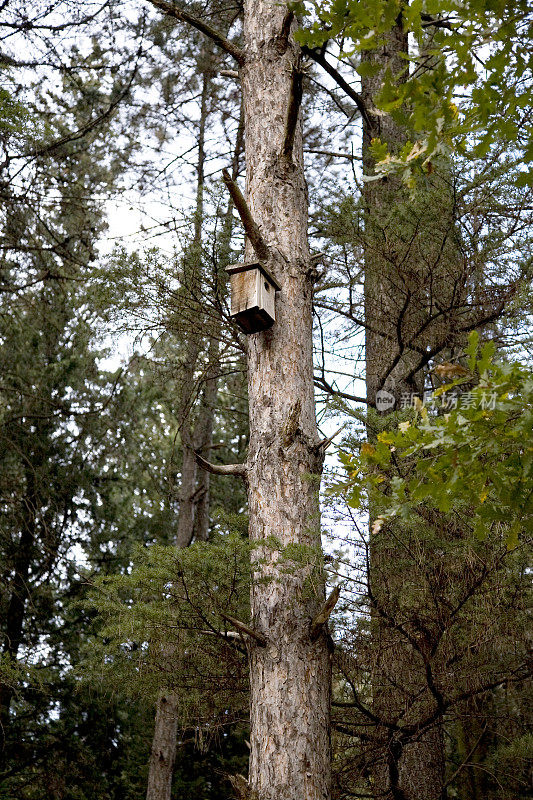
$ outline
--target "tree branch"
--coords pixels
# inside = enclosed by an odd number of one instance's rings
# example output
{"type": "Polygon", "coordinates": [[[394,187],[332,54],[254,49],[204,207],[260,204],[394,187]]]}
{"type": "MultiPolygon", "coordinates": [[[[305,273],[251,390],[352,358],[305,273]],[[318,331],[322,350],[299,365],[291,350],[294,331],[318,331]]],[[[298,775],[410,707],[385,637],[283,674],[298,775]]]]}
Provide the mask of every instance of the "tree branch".
{"type": "Polygon", "coordinates": [[[209,462],[202,457],[199,453],[195,451],[195,456],[197,464],[203,469],[213,474],[236,476],[241,477],[246,480],[247,476],[247,464],[236,464],[220,465],[209,462]]]}
{"type": "Polygon", "coordinates": [[[294,141],[299,112],[302,98],[302,85],[303,73],[296,65],[293,69],[291,87],[286,119],[284,141],[282,152],[283,157],[292,160],[294,141]]]}
{"type": "Polygon", "coordinates": [[[189,24],[207,36],[218,46],[234,58],[240,65],[244,64],[245,59],[243,50],[224,37],[222,33],[213,28],[184,9],[176,5],[169,0],[150,0],[151,3],[165,14],[179,21],[189,24]]]}
{"type": "Polygon", "coordinates": [[[321,610],[314,618],[311,624],[310,633],[310,637],[312,641],[316,640],[320,634],[322,628],[327,622],[336,605],[340,595],[340,586],[336,586],[330,594],[321,610]]]}
{"type": "Polygon", "coordinates": [[[422,27],[432,27],[443,28],[448,30],[453,31],[452,25],[448,19],[442,18],[434,18],[430,15],[426,13],[421,13],[421,19],[424,23],[422,27]]]}
{"type": "Polygon", "coordinates": [[[326,60],[325,56],[322,52],[308,48],[304,46],[302,51],[318,64],[334,79],[337,84],[355,103],[366,125],[371,132],[374,128],[374,124],[367,107],[363,99],[333,66],[326,60]]]}
{"type": "Polygon", "coordinates": [[[321,440],[316,447],[325,451],[330,444],[332,443],[336,436],[340,434],[344,428],[346,424],[345,423],[332,435],[321,440]]]}
{"type": "Polygon", "coordinates": [[[270,259],[270,249],[264,240],[256,223],[253,218],[245,199],[237,183],[231,177],[227,169],[223,169],[222,174],[224,182],[238,211],[246,233],[259,260],[266,261],[270,259]]]}
{"type": "MultiPolygon", "coordinates": [[[[69,133],[59,139],[52,142],[39,148],[35,148],[24,154],[21,158],[37,158],[51,153],[65,144],[73,142],[81,139],[88,133],[94,129],[101,123],[108,119],[129,92],[138,71],[138,64],[136,63],[133,68],[131,76],[124,88],[115,100],[111,102],[107,109],[95,118],[89,121],[75,132],[69,133]]],[[[140,51],[136,55],[140,55],[140,51]]]]}
{"type": "Polygon", "coordinates": [[[327,393],[355,403],[362,403],[370,405],[367,398],[353,395],[336,389],[322,376],[315,376],[314,383],[316,387],[327,393]]]}
{"type": "Polygon", "coordinates": [[[215,636],[223,639],[231,648],[236,650],[246,656],[247,652],[242,641],[242,635],[236,631],[227,631],[227,632],[215,630],[202,630],[198,632],[202,634],[202,635],[215,636]]]}
{"type": "Polygon", "coordinates": [[[305,149],[304,152],[307,153],[314,154],[336,158],[345,159],[353,161],[361,161],[362,157],[357,155],[346,153],[315,149],[305,149]]]}
{"type": "Polygon", "coordinates": [[[267,641],[265,637],[239,620],[228,614],[221,612],[221,616],[235,627],[240,632],[254,639],[261,647],[266,647],[267,641]]]}

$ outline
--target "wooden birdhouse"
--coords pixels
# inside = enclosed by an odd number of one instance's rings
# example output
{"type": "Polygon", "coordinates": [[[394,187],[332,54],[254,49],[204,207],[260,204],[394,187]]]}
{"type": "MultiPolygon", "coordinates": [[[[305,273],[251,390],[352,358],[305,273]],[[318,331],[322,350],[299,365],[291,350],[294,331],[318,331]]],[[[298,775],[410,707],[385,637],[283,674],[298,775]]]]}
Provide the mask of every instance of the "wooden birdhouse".
{"type": "Polygon", "coordinates": [[[265,267],[257,261],[248,263],[231,265],[225,268],[230,276],[231,316],[246,334],[256,333],[270,328],[275,321],[275,293],[280,290],[279,284],[265,267]]]}

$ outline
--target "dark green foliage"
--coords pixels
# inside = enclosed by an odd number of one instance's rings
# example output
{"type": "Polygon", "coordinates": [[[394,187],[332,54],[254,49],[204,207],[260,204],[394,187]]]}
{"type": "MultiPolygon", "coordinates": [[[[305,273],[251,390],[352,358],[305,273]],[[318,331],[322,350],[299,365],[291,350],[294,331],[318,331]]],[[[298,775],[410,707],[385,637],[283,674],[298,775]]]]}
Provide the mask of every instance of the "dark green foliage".
{"type": "Polygon", "coordinates": [[[179,743],[175,767],[175,775],[172,792],[172,796],[183,800],[230,800],[235,796],[226,775],[242,774],[246,776],[248,763],[247,728],[243,721],[240,725],[228,727],[219,732],[209,748],[198,748],[198,742],[193,734],[190,739],[179,743]]]}
{"type": "Polygon", "coordinates": [[[55,800],[70,798],[77,800],[136,800],[144,796],[146,776],[146,754],[150,746],[151,714],[128,698],[110,700],[98,696],[92,691],[81,691],[71,677],[53,673],[43,692],[36,689],[14,704],[13,735],[17,737],[18,746],[10,755],[9,765],[10,771],[0,784],[0,797],[4,800],[38,800],[45,796],[55,800]]]}
{"type": "Polygon", "coordinates": [[[218,726],[243,717],[246,705],[247,670],[242,641],[225,635],[232,625],[225,620],[224,613],[246,621],[248,617],[249,565],[249,546],[241,534],[215,534],[209,543],[197,542],[185,550],[155,545],[137,551],[133,561],[135,567],[126,574],[98,579],[90,598],[104,623],[97,637],[87,643],[83,670],[86,678],[89,670],[92,681],[101,679],[103,686],[116,690],[127,685],[131,693],[153,702],[161,688],[177,689],[180,701],[180,721],[185,728],[202,724],[214,734],[218,726]],[[161,655],[170,648],[176,656],[168,667],[161,655]]]}

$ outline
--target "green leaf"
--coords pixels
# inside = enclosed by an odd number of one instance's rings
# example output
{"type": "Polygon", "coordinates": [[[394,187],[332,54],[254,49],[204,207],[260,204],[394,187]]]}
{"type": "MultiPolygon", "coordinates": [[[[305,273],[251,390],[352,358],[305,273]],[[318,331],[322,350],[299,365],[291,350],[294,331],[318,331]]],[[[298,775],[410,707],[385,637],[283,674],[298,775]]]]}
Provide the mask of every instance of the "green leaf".
{"type": "Polygon", "coordinates": [[[521,528],[519,521],[515,521],[509,529],[506,540],[506,546],[509,551],[513,550],[517,548],[519,543],[519,535],[521,528]]]}
{"type": "Polygon", "coordinates": [[[482,374],[486,372],[491,364],[495,351],[495,344],[492,340],[483,345],[483,347],[481,351],[481,355],[478,361],[477,366],[479,373],[482,374]]]}
{"type": "Polygon", "coordinates": [[[372,77],[378,74],[380,70],[380,65],[377,63],[373,63],[369,61],[361,61],[356,68],[358,74],[362,77],[372,77]]]}

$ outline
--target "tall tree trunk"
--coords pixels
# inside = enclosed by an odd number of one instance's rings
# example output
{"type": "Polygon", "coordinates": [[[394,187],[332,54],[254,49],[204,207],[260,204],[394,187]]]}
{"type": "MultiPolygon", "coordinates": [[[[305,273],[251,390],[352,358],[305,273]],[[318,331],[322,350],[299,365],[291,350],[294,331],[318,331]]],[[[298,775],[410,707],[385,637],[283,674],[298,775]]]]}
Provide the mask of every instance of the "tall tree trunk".
{"type": "MultiPolygon", "coordinates": [[[[212,337],[209,343],[207,357],[208,362],[204,382],[204,390],[198,420],[195,429],[195,450],[206,459],[210,459],[213,442],[213,434],[215,419],[215,408],[218,390],[218,379],[219,365],[218,361],[219,343],[217,339],[212,337]]],[[[210,486],[210,473],[206,470],[201,470],[198,475],[196,490],[196,502],[193,533],[195,541],[207,541],[209,536],[210,486]]]]}
{"type": "MultiPolygon", "coordinates": [[[[250,783],[253,796],[261,800],[326,800],[330,794],[330,657],[325,630],[312,642],[310,624],[323,602],[324,594],[317,481],[309,477],[321,473],[322,457],[318,443],[314,403],[312,349],[312,284],[307,236],[307,187],[304,179],[301,122],[296,120],[300,50],[288,34],[290,18],[284,5],[268,0],[246,0],[244,20],[245,62],[241,71],[245,120],[247,193],[250,210],[270,250],[269,266],[282,287],[276,299],[276,322],[269,331],[248,336],[248,384],[250,431],[248,466],[250,537],[254,548],[251,605],[253,627],[267,639],[264,648],[254,640],[250,645],[251,724],[250,783]],[[307,565],[285,552],[284,547],[296,545],[301,556],[307,551],[307,565]]],[[[255,258],[249,242],[246,257],[255,258]]]]}
{"type": "Polygon", "coordinates": [[[312,479],[321,473],[323,456],[317,433],[314,400],[312,352],[312,299],[313,279],[307,239],[307,191],[304,177],[299,98],[301,87],[301,52],[290,34],[296,22],[285,6],[271,0],[244,0],[244,51],[227,41],[205,23],[163,0],[150,0],[170,16],[187,21],[208,35],[239,62],[245,115],[247,194],[251,213],[260,228],[247,224],[255,242],[255,254],[248,241],[246,257],[259,256],[275,274],[281,289],[276,302],[276,322],[271,330],[248,337],[248,385],[250,432],[249,459],[246,471],[249,490],[250,539],[255,543],[251,597],[252,622],[267,645],[261,646],[253,636],[250,645],[251,717],[250,781],[252,794],[259,799],[329,800],[330,792],[330,714],[331,672],[328,635],[322,624],[312,637],[312,622],[325,600],[317,481],[312,479]]]}
{"type": "Polygon", "coordinates": [[[182,370],[178,416],[182,446],[182,464],[179,497],[179,513],[176,540],[177,547],[188,547],[193,537],[196,502],[196,484],[197,468],[194,450],[195,442],[191,416],[191,392],[195,383],[194,376],[203,339],[203,332],[194,314],[194,309],[201,310],[199,305],[202,293],[201,282],[202,233],[203,213],[205,147],[205,139],[208,115],[208,101],[210,86],[212,79],[212,67],[210,63],[212,49],[208,41],[199,59],[204,69],[203,75],[198,132],[197,182],[193,242],[185,256],[183,273],[184,291],[188,294],[192,313],[189,322],[186,359],[182,370]]]}
{"type": "MultiPolygon", "coordinates": [[[[425,299],[420,302],[422,275],[414,258],[399,259],[396,244],[410,234],[398,230],[397,208],[407,201],[399,179],[389,178],[365,184],[365,294],[367,399],[375,405],[377,391],[385,390],[394,396],[397,408],[403,395],[422,394],[424,386],[423,370],[415,371],[421,357],[407,346],[423,322],[425,299]]],[[[397,621],[400,607],[405,608],[406,580],[402,564],[402,550],[393,534],[385,531],[371,535],[369,582],[374,605],[374,661],[373,696],[374,714],[385,722],[393,723],[403,716],[403,722],[430,716],[434,701],[428,691],[425,667],[420,655],[390,621],[397,621]],[[416,696],[428,698],[425,702],[415,701],[416,696]]],[[[375,797],[397,800],[442,800],[444,780],[444,750],[441,724],[438,720],[432,727],[406,739],[385,725],[378,728],[372,768],[375,797]]],[[[403,33],[400,19],[381,49],[364,54],[364,58],[380,68],[377,74],[362,79],[362,95],[368,108],[373,109],[373,99],[379,90],[387,68],[397,75],[406,68],[400,53],[407,53],[407,35],[403,33]]],[[[363,130],[363,167],[366,175],[375,172],[370,146],[373,137],[379,137],[394,153],[405,143],[406,136],[389,115],[370,115],[372,127],[365,123],[363,130]]],[[[369,429],[369,439],[375,434],[369,429]]]]}
{"type": "Polygon", "coordinates": [[[177,747],[178,715],[178,695],[174,692],[170,691],[161,693],[156,705],[156,712],[149,767],[147,790],[147,800],[169,800],[171,796],[172,779],[177,747]]]}

